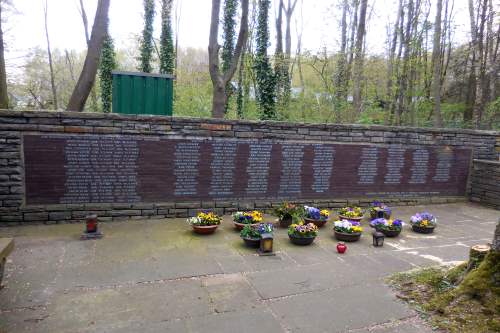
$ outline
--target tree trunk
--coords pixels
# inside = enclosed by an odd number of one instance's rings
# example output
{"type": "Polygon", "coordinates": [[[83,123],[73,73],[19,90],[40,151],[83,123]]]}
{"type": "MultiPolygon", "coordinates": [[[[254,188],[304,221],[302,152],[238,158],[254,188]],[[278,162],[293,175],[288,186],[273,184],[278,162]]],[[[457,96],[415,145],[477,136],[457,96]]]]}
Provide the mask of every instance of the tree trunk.
{"type": "Polygon", "coordinates": [[[335,108],[336,122],[340,122],[340,101],[345,100],[346,96],[346,84],[345,86],[346,74],[347,56],[346,52],[347,44],[347,22],[346,18],[348,9],[348,0],[343,0],[342,10],[341,27],[341,43],[336,73],[334,79],[335,84],[336,92],[335,108]]]}
{"type": "MultiPolygon", "coordinates": [[[[387,100],[385,106],[386,117],[390,119],[390,113],[394,104],[393,89],[393,82],[394,68],[395,54],[397,43],[399,32],[398,34],[400,23],[404,14],[403,11],[403,0],[399,0],[397,15],[396,20],[394,24],[394,29],[392,39],[390,46],[389,60],[388,64],[387,83],[386,88],[387,100]]],[[[388,122],[392,122],[391,120],[388,122]]]]}
{"type": "Polygon", "coordinates": [[[349,51],[347,68],[346,73],[346,86],[349,86],[349,83],[351,79],[352,64],[354,57],[354,49],[355,39],[358,22],[358,16],[359,0],[354,0],[353,2],[354,10],[353,14],[351,18],[351,24],[350,22],[351,28],[349,42],[349,51]]]}
{"type": "Polygon", "coordinates": [[[442,128],[443,124],[440,105],[441,101],[441,63],[440,59],[441,53],[440,49],[441,43],[441,24],[442,4],[442,0],[437,0],[437,8],[434,29],[433,54],[432,52],[433,72],[433,82],[432,87],[434,102],[433,114],[434,122],[434,126],[442,128]]]}
{"type": "MultiPolygon", "coordinates": [[[[90,38],[88,28],[88,20],[85,8],[83,2],[83,0],[80,0],[80,12],[82,20],[87,47],[88,47],[90,40],[90,38]]],[[[95,85],[93,85],[91,90],[90,97],[91,98],[90,109],[94,112],[98,112],[98,100],[95,85]]]]}
{"type": "Polygon", "coordinates": [[[108,16],[110,0],[99,0],[98,3],[90,40],[87,53],[82,71],[69,101],[67,108],[68,111],[83,111],[87,99],[94,83],[98,67],[101,50],[104,39],[106,35],[108,23],[108,16]]]}
{"type": "Polygon", "coordinates": [[[219,50],[220,46],[218,43],[219,19],[221,0],[212,0],[211,20],[209,42],[208,50],[209,58],[209,71],[213,86],[212,117],[217,118],[224,118],[225,108],[227,100],[227,96],[225,87],[234,75],[244,46],[246,42],[248,34],[248,14],[249,0],[242,0],[242,13],[239,33],[237,42],[235,47],[234,52],[227,71],[222,73],[219,68],[219,50]]]}
{"type": "Polygon", "coordinates": [[[407,7],[407,18],[403,41],[404,50],[403,57],[403,65],[402,72],[399,78],[399,86],[397,100],[397,106],[395,116],[395,121],[397,126],[402,125],[402,117],[408,107],[405,104],[405,97],[407,93],[407,89],[409,78],[408,78],[410,55],[411,32],[411,28],[413,21],[413,0],[409,0],[407,7]]]}
{"type": "Polygon", "coordinates": [[[47,0],[45,0],[44,11],[44,19],[45,33],[47,45],[47,49],[49,66],[50,72],[51,88],[52,92],[53,104],[54,109],[58,110],[58,104],[56,87],[55,82],[55,76],[53,66],[52,55],[51,51],[49,35],[48,30],[48,13],[47,0]]]}
{"type": "Polygon", "coordinates": [[[355,65],[353,73],[354,88],[353,101],[354,108],[356,117],[360,115],[362,111],[362,100],[361,91],[363,68],[363,41],[365,33],[365,27],[367,4],[368,0],[361,0],[360,7],[360,11],[359,22],[357,30],[357,33],[355,49],[355,58],[354,63],[355,65]]]}
{"type": "Polygon", "coordinates": [[[9,109],[9,102],[7,88],[7,84],[5,64],[4,53],[3,31],[2,26],[2,5],[0,0],[0,109],[9,109]]]}

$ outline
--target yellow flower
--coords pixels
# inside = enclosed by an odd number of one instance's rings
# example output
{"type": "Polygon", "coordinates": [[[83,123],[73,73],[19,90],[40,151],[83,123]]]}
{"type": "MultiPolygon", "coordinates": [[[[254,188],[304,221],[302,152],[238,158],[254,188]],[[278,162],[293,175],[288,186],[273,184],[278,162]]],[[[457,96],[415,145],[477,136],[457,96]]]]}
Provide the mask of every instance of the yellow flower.
{"type": "Polygon", "coordinates": [[[422,220],[421,222],[421,226],[425,226],[424,227],[428,226],[429,222],[428,220],[422,220]]]}
{"type": "Polygon", "coordinates": [[[328,217],[330,214],[331,213],[327,210],[321,210],[320,213],[323,217],[324,216],[328,217]]]}

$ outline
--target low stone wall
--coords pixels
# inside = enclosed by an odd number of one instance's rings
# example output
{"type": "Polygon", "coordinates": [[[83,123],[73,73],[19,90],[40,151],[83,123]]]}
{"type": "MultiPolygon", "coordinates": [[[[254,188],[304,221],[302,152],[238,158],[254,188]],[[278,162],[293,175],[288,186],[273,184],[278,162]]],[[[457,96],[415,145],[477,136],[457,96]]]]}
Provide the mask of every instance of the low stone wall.
{"type": "MultiPolygon", "coordinates": [[[[102,221],[129,219],[141,219],[188,216],[200,209],[214,208],[220,213],[230,213],[240,209],[258,209],[269,210],[281,202],[277,200],[254,200],[247,202],[218,201],[214,200],[189,202],[112,203],[57,204],[49,205],[26,205],[25,196],[25,174],[23,150],[23,136],[28,134],[32,135],[59,134],[100,135],[124,135],[141,137],[214,138],[240,138],[282,140],[297,140],[307,142],[344,143],[366,143],[382,145],[448,146],[452,148],[473,148],[473,158],[491,160],[497,159],[496,146],[499,132],[466,130],[355,125],[311,124],[276,122],[239,121],[150,116],[129,116],[110,114],[82,113],[66,112],[0,111],[0,225],[7,225],[29,223],[59,223],[81,221],[88,213],[97,213],[102,221]]],[[[431,196],[413,197],[395,196],[383,200],[392,205],[411,205],[427,203],[442,203],[466,200],[466,197],[431,196]]],[[[344,206],[348,204],[367,206],[372,199],[371,198],[340,198],[305,200],[296,201],[332,208],[344,206]]]]}
{"type": "Polygon", "coordinates": [[[500,161],[482,160],[477,159],[473,161],[473,168],[470,180],[470,200],[485,205],[491,206],[500,209],[500,161]]]}

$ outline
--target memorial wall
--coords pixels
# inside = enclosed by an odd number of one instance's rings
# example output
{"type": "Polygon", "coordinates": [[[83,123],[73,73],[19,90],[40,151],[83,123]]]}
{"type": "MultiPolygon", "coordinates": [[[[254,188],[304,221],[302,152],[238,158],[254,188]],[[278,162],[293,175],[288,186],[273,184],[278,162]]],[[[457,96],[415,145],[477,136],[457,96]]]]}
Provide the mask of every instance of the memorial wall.
{"type": "Polygon", "coordinates": [[[57,223],[82,220],[88,213],[97,213],[102,220],[155,218],[192,215],[199,209],[215,209],[220,213],[230,213],[240,209],[256,209],[269,210],[284,200],[330,208],[340,207],[348,204],[365,205],[377,197],[393,205],[403,205],[462,201],[467,199],[469,175],[473,158],[495,160],[497,155],[499,132],[449,129],[432,129],[354,125],[296,124],[280,122],[262,122],[58,112],[26,112],[0,111],[0,225],[24,223],[57,223]]]}

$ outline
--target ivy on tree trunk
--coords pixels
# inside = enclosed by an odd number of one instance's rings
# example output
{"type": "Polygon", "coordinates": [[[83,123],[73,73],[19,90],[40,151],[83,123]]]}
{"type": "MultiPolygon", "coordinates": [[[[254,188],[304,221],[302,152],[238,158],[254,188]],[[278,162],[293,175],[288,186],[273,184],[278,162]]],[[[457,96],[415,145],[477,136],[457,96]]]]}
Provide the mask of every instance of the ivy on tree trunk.
{"type": "Polygon", "coordinates": [[[153,24],[155,13],[155,7],[154,0],[144,0],[144,28],[142,34],[140,50],[140,65],[139,70],[146,73],[150,73],[152,71],[152,67],[151,63],[153,50],[153,24]]]}
{"type": "Polygon", "coordinates": [[[107,34],[104,41],[102,46],[100,63],[99,72],[101,95],[102,107],[103,112],[107,113],[111,112],[112,98],[112,72],[116,66],[114,46],[113,39],[107,34]]]}
{"type": "Polygon", "coordinates": [[[162,0],[162,5],[161,16],[162,24],[160,42],[160,73],[165,74],[173,74],[175,65],[175,55],[173,39],[172,22],[171,16],[172,10],[172,6],[173,0],[162,0]]]}
{"type": "Polygon", "coordinates": [[[275,104],[275,76],[268,57],[267,50],[269,43],[269,32],[268,21],[270,1],[268,0],[258,0],[258,18],[257,35],[256,56],[254,68],[256,72],[257,90],[257,98],[260,109],[260,119],[264,120],[277,118],[275,104]]]}
{"type": "MultiPolygon", "coordinates": [[[[223,44],[221,57],[222,59],[222,70],[224,74],[230,69],[232,57],[234,53],[235,43],[235,32],[236,22],[235,18],[237,12],[238,0],[225,0],[224,4],[223,15],[223,44]]],[[[225,113],[227,113],[230,96],[233,94],[231,82],[228,82],[226,86],[226,91],[227,99],[225,107],[225,113]]]]}

